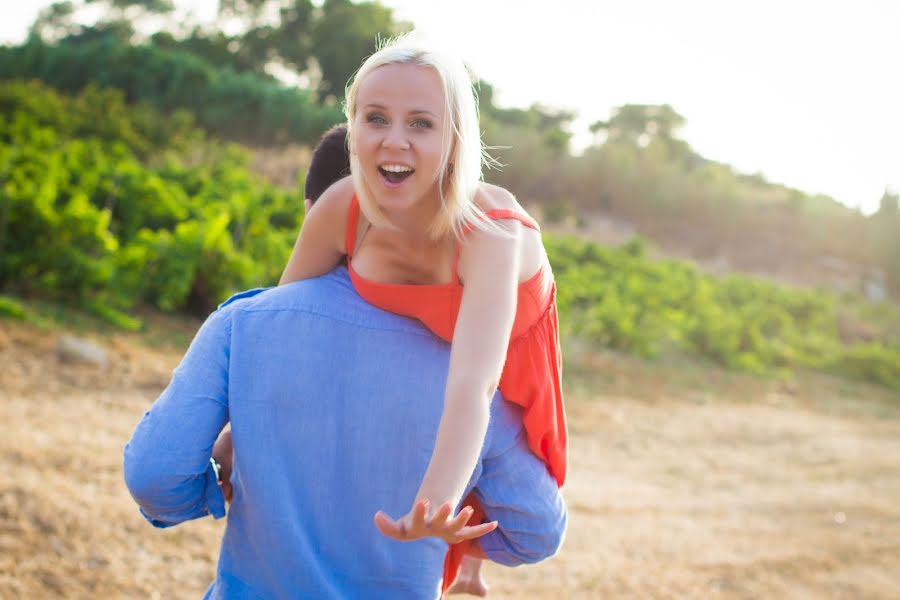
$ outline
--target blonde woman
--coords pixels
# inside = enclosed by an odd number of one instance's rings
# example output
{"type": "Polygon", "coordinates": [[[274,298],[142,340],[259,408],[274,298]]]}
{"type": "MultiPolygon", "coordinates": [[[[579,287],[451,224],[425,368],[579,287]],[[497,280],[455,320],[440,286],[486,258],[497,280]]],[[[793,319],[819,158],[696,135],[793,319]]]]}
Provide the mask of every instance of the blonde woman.
{"type": "Polygon", "coordinates": [[[489,404],[498,385],[505,398],[521,406],[529,446],[545,463],[561,487],[566,475],[566,430],[561,387],[561,366],[554,282],[537,224],[507,190],[481,182],[485,153],[481,142],[475,94],[463,63],[408,36],[389,42],[365,61],[347,88],[346,109],[351,175],[328,187],[308,214],[280,284],[323,275],[346,258],[353,286],[367,302],[389,311],[416,318],[452,345],[443,411],[432,456],[410,511],[395,521],[379,512],[374,521],[383,534],[404,541],[435,535],[452,544],[445,566],[444,589],[449,588],[464,561],[465,568],[453,590],[484,595],[487,590],[478,573],[480,550],[471,540],[497,527],[495,522],[483,522],[489,515],[472,496],[454,518],[453,513],[471,477],[488,426],[489,404]]]}

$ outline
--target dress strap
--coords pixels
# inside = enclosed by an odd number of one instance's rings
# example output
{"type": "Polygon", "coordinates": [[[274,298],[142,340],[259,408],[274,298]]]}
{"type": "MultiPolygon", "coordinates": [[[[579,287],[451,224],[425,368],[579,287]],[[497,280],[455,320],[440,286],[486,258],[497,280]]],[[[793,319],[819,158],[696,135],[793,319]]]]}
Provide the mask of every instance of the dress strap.
{"type": "Polygon", "coordinates": [[[514,219],[519,221],[527,227],[540,232],[540,228],[538,224],[533,218],[526,214],[512,209],[494,209],[485,212],[485,216],[490,220],[514,219]]]}
{"type": "Polygon", "coordinates": [[[354,194],[349,207],[348,214],[348,218],[345,242],[345,248],[348,259],[352,259],[352,255],[355,247],[356,239],[356,232],[358,227],[359,211],[359,203],[356,194],[354,194]]]}
{"type": "MultiPolygon", "coordinates": [[[[484,212],[484,219],[492,221],[508,219],[518,220],[525,226],[540,232],[540,228],[537,222],[528,215],[518,211],[510,209],[495,209],[484,212]]],[[[463,237],[465,237],[475,229],[474,225],[468,224],[463,231],[463,237]]]]}

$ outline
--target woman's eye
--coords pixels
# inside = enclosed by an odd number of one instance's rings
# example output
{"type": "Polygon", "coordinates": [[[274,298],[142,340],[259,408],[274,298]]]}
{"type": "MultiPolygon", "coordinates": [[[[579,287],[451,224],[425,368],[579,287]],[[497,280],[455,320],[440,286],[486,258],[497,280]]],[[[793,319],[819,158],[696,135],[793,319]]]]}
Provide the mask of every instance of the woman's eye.
{"type": "Polygon", "coordinates": [[[413,121],[411,125],[414,128],[431,128],[432,126],[431,122],[427,120],[423,119],[418,119],[413,121]]]}
{"type": "Polygon", "coordinates": [[[379,125],[386,124],[387,121],[382,115],[375,114],[367,116],[367,122],[379,125]]]}

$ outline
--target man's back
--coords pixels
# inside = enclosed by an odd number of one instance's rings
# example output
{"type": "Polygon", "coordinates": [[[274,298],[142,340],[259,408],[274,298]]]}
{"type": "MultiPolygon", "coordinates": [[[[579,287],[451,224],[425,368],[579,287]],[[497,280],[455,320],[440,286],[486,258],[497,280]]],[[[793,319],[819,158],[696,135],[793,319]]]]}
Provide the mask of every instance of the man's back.
{"type": "MultiPolygon", "coordinates": [[[[166,440],[171,451],[207,440],[183,456],[197,463],[230,416],[234,448],[234,499],[228,517],[216,581],[208,592],[209,597],[324,598],[434,598],[438,593],[446,544],[433,538],[405,544],[380,536],[371,519],[378,509],[397,517],[408,510],[429,460],[441,414],[449,356],[448,347],[415,322],[371,308],[355,294],[343,268],[323,278],[296,283],[228,302],[205,324],[166,391],[141,424],[126,452],[126,479],[148,518],[164,512],[160,527],[204,514],[173,514],[169,495],[160,510],[140,494],[145,479],[155,483],[168,472],[186,468],[182,463],[146,467],[148,449],[166,440]],[[177,418],[190,441],[180,440],[179,433],[161,437],[161,423],[177,418]],[[137,476],[128,477],[129,452],[135,454],[137,476]]],[[[497,399],[482,455],[472,479],[489,516],[500,521],[500,528],[479,541],[490,558],[509,564],[539,560],[555,552],[565,526],[565,510],[544,464],[525,450],[517,408],[497,399]]],[[[219,489],[202,491],[206,501],[219,489]]]]}

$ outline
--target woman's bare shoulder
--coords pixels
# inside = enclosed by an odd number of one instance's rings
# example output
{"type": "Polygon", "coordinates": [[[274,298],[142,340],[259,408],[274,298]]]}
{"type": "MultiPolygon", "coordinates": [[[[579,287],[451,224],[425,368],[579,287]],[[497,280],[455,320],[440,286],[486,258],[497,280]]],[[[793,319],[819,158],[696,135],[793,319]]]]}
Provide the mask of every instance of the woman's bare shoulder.
{"type": "Polygon", "coordinates": [[[316,232],[317,239],[327,240],[328,244],[343,251],[344,249],[349,209],[354,193],[352,180],[349,176],[339,180],[326,189],[308,212],[304,220],[304,229],[309,228],[310,232],[316,232]]]}
{"type": "MultiPolygon", "coordinates": [[[[534,275],[546,259],[542,241],[540,231],[527,226],[518,220],[510,219],[495,221],[503,230],[512,235],[507,239],[512,242],[512,246],[518,249],[520,260],[519,283],[523,282],[534,275]]],[[[486,212],[493,210],[509,210],[530,217],[528,213],[511,192],[499,186],[480,182],[476,195],[476,202],[481,209],[486,212]]],[[[490,253],[498,250],[489,248],[490,253]]]]}
{"type": "Polygon", "coordinates": [[[341,214],[346,215],[355,192],[353,186],[352,177],[348,176],[337,181],[327,188],[313,206],[315,210],[332,215],[337,216],[341,214]]]}
{"type": "Polygon", "coordinates": [[[524,214],[528,214],[515,197],[510,191],[502,187],[484,182],[480,182],[476,190],[475,201],[481,210],[487,212],[493,210],[513,210],[524,214]]]}

